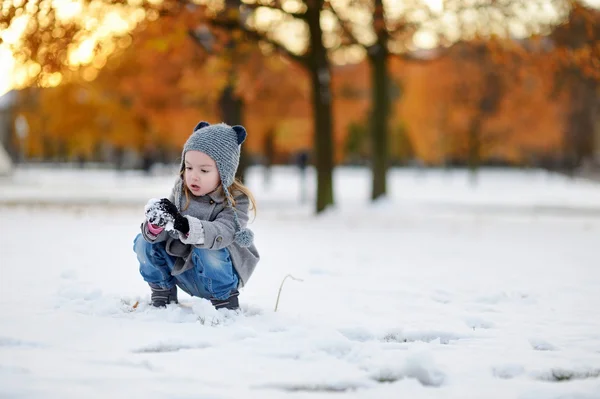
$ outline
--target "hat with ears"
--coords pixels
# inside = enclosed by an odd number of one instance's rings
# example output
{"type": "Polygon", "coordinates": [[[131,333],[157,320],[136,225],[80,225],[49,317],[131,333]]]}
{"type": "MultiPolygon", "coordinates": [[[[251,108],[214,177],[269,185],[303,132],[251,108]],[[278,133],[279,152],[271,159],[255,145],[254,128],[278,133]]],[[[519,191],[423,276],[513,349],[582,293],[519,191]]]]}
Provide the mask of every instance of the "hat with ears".
{"type": "Polygon", "coordinates": [[[239,125],[232,126],[222,123],[211,125],[207,122],[202,121],[196,125],[191,136],[187,140],[183,148],[181,162],[181,171],[183,171],[185,166],[185,154],[189,151],[194,150],[202,152],[206,154],[215,161],[220,177],[224,193],[229,206],[233,209],[236,227],[235,240],[240,246],[247,247],[251,245],[253,241],[253,234],[251,230],[241,227],[237,213],[231,202],[231,197],[228,189],[234,181],[236,172],[239,165],[241,144],[246,140],[247,133],[244,127],[239,125]]]}

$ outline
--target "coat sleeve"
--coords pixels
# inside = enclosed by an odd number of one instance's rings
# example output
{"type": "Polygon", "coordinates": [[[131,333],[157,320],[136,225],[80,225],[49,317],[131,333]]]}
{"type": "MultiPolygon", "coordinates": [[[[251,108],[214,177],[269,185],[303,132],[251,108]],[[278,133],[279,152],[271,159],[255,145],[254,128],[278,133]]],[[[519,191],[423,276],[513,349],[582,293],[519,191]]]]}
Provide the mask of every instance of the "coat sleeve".
{"type": "Polygon", "coordinates": [[[203,243],[195,242],[187,242],[182,238],[182,242],[192,244],[199,248],[218,250],[230,246],[234,241],[234,237],[236,230],[234,212],[236,212],[242,229],[245,228],[248,222],[249,199],[244,195],[240,195],[236,200],[236,204],[235,208],[225,207],[217,216],[213,221],[209,221],[201,220],[188,216],[188,220],[190,224],[190,232],[188,237],[194,237],[198,235],[194,232],[202,231],[203,243]]]}

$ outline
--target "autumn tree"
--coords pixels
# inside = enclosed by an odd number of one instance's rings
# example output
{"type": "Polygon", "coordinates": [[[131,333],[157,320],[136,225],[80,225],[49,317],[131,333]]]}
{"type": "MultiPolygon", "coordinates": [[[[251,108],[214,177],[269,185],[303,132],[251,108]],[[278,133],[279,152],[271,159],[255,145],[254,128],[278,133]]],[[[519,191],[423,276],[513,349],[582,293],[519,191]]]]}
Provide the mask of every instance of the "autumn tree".
{"type": "MultiPolygon", "coordinates": [[[[422,63],[428,60],[415,54],[419,42],[443,46],[459,40],[467,40],[477,37],[524,35],[538,33],[555,19],[543,18],[536,14],[540,9],[560,14],[564,12],[566,1],[560,0],[549,1],[541,0],[507,0],[499,1],[477,0],[469,2],[450,0],[442,2],[439,7],[433,7],[429,2],[414,0],[397,3],[386,3],[381,0],[331,1],[328,8],[338,22],[341,38],[338,47],[340,52],[356,52],[358,47],[365,54],[371,66],[371,113],[369,117],[371,139],[372,199],[386,194],[386,173],[388,166],[388,150],[391,91],[392,84],[389,71],[389,61],[392,57],[422,63]]],[[[476,144],[473,140],[473,162],[476,158],[476,144]]],[[[484,114],[492,115],[485,105],[482,109],[484,114]]],[[[480,122],[473,122],[472,131],[477,128],[480,122]]],[[[495,80],[491,71],[489,77],[490,83],[495,80]]],[[[486,105],[493,94],[487,93],[486,105]]],[[[475,138],[477,133],[471,133],[475,138]]]]}
{"type": "MultiPolygon", "coordinates": [[[[35,110],[30,106],[22,109],[37,128],[31,132],[40,134],[39,140],[57,142],[55,146],[44,145],[45,148],[66,147],[69,156],[78,154],[88,159],[97,159],[96,150],[101,145],[110,147],[117,152],[132,150],[137,152],[160,151],[177,151],[197,121],[197,116],[200,112],[210,120],[215,99],[211,88],[219,89],[218,79],[203,82],[203,77],[206,73],[204,55],[189,37],[187,30],[178,25],[176,19],[165,17],[154,23],[142,26],[129,41],[130,45],[115,49],[108,58],[100,71],[92,65],[85,67],[78,73],[69,70],[69,79],[59,86],[36,91],[35,110]],[[45,120],[43,125],[34,121],[41,118],[45,120]]],[[[52,155],[52,150],[38,153],[52,155]]]]}
{"type": "MultiPolygon", "coordinates": [[[[458,0],[450,0],[444,3],[445,10],[452,13],[459,28],[459,34],[463,37],[480,40],[488,38],[487,42],[479,42],[459,52],[469,63],[478,62],[482,80],[475,86],[476,98],[472,118],[467,129],[468,145],[468,164],[471,171],[472,181],[476,182],[476,172],[481,161],[482,141],[483,136],[482,131],[485,122],[497,113],[506,91],[507,83],[504,79],[508,71],[508,62],[501,65],[494,59],[510,57],[513,53],[500,46],[495,46],[499,38],[513,40],[518,37],[522,39],[533,36],[547,34],[550,30],[569,11],[569,1],[529,1],[511,0],[488,2],[483,0],[475,2],[472,8],[465,9],[462,2],[458,0]]],[[[465,87],[460,90],[465,96],[469,97],[469,88],[465,87]]]]}
{"type": "MultiPolygon", "coordinates": [[[[141,152],[152,150],[169,151],[176,154],[196,123],[199,113],[208,120],[218,119],[222,111],[223,88],[231,85],[231,75],[235,75],[235,96],[242,102],[251,105],[246,118],[252,134],[244,147],[258,152],[264,131],[276,129],[278,125],[295,116],[307,117],[306,89],[302,71],[295,71],[296,80],[287,77],[294,67],[277,55],[266,57],[254,46],[248,46],[233,69],[228,57],[212,56],[198,45],[189,30],[189,26],[181,17],[194,18],[193,12],[185,16],[169,13],[154,21],[143,22],[132,34],[131,45],[113,52],[102,69],[91,82],[84,79],[73,80],[58,87],[37,92],[40,100],[27,116],[40,119],[42,115],[50,122],[43,124],[32,122],[40,136],[33,139],[40,141],[44,137],[50,137],[58,143],[65,143],[69,154],[82,153],[88,159],[94,157],[94,149],[103,142],[119,151],[130,149],[141,152]],[[85,138],[76,138],[85,131],[85,138]],[[79,143],[87,143],[84,148],[79,143]]],[[[228,43],[215,37],[211,37],[213,47],[228,43]]],[[[289,132],[298,135],[297,129],[289,132]]],[[[36,155],[45,154],[37,150],[36,155]]]]}
{"type": "Polygon", "coordinates": [[[0,6],[0,29],[4,34],[0,36],[0,44],[12,51],[15,62],[18,68],[14,77],[16,87],[24,87],[35,85],[42,87],[53,87],[67,80],[74,71],[82,71],[90,81],[105,64],[108,56],[115,50],[129,45],[131,39],[128,33],[140,22],[147,18],[156,18],[158,11],[154,10],[145,11],[139,7],[125,2],[120,2],[109,7],[102,1],[65,2],[57,7],[51,0],[35,0],[33,1],[4,1],[0,6]]]}
{"type": "MultiPolygon", "coordinates": [[[[309,0],[298,2],[246,2],[242,4],[237,0],[229,0],[218,6],[211,2],[204,3],[179,0],[177,1],[162,1],[161,6],[166,9],[174,9],[178,7],[187,7],[204,10],[203,18],[199,18],[191,29],[192,33],[197,30],[206,27],[236,34],[239,39],[256,42],[268,47],[268,51],[282,54],[305,69],[311,83],[311,87],[315,164],[317,171],[317,186],[316,213],[320,212],[334,203],[333,190],[333,127],[330,60],[324,42],[321,21],[322,12],[327,2],[326,0],[309,0]],[[286,42],[284,33],[294,28],[302,33],[292,42],[286,42]]],[[[236,42],[231,40],[228,46],[234,46],[236,42]]]]}
{"type": "Polygon", "coordinates": [[[276,51],[286,55],[305,69],[311,82],[315,163],[317,174],[317,186],[316,213],[321,212],[334,203],[333,188],[333,170],[334,166],[331,73],[330,61],[324,42],[324,37],[321,21],[322,12],[327,3],[327,0],[304,0],[291,5],[286,2],[246,2],[243,10],[251,10],[253,14],[247,18],[232,9],[221,18],[214,19],[212,24],[230,28],[240,27],[249,37],[267,44],[276,51]],[[299,43],[286,43],[277,36],[282,36],[282,29],[295,29],[303,31],[304,37],[297,37],[299,43]],[[273,13],[267,26],[262,28],[259,15],[265,11],[273,13]]]}
{"type": "Polygon", "coordinates": [[[471,182],[476,183],[477,170],[481,163],[483,147],[492,144],[486,141],[492,140],[497,141],[500,137],[483,136],[483,123],[498,111],[503,96],[506,90],[507,82],[505,81],[506,75],[499,66],[494,64],[490,52],[488,42],[473,42],[471,43],[460,43],[451,55],[459,58],[464,76],[455,88],[454,98],[458,104],[471,110],[469,123],[466,129],[466,144],[467,164],[471,173],[471,182]]]}
{"type": "MultiPolygon", "coordinates": [[[[322,12],[327,2],[326,0],[308,0],[297,2],[255,2],[249,1],[242,4],[236,0],[225,1],[222,7],[214,7],[212,2],[202,6],[205,12],[204,19],[199,19],[196,29],[206,26],[231,32],[239,32],[239,37],[260,43],[298,63],[305,69],[311,82],[315,160],[317,172],[317,186],[316,213],[320,212],[334,203],[333,190],[333,125],[330,63],[325,45],[321,19],[322,12]],[[293,42],[286,42],[284,33],[290,29],[295,29],[302,32],[293,42]]],[[[198,3],[183,1],[176,1],[177,6],[185,5],[193,8],[198,7],[198,3]]]]}
{"type": "MultiPolygon", "coordinates": [[[[301,95],[287,90],[305,79],[290,80],[281,68],[280,55],[261,52],[256,38],[251,37],[239,26],[229,23],[231,18],[239,14],[240,0],[228,0],[222,8],[212,9],[202,5],[163,2],[162,16],[159,20],[148,25],[152,26],[160,24],[161,20],[171,20],[173,32],[177,32],[177,37],[165,32],[164,37],[157,37],[165,51],[179,54],[182,62],[175,65],[174,71],[186,71],[185,85],[188,89],[187,97],[202,99],[201,104],[211,100],[215,105],[215,118],[232,125],[242,124],[248,127],[250,122],[252,128],[259,127],[258,131],[254,130],[249,140],[264,134],[276,127],[275,120],[285,118],[288,113],[281,106],[275,107],[279,112],[263,113],[262,120],[267,123],[257,124],[256,119],[249,116],[266,102],[272,105],[276,100],[288,107],[293,101],[281,102],[277,96],[301,95]],[[190,57],[185,60],[185,53],[193,54],[202,52],[205,65],[201,66],[190,57]],[[190,49],[190,43],[195,45],[196,49],[190,49]],[[181,47],[184,40],[187,47],[181,47]]],[[[249,150],[253,146],[248,142],[244,147],[236,177],[243,179],[245,169],[249,161],[249,150]]],[[[180,84],[173,86],[181,89],[184,85],[180,84]]]]}
{"type": "Polygon", "coordinates": [[[571,10],[565,21],[552,32],[550,39],[555,47],[548,53],[551,66],[555,72],[555,96],[567,95],[569,107],[567,115],[566,128],[564,137],[563,158],[565,169],[572,174],[576,168],[581,167],[586,161],[590,163],[594,162],[594,151],[597,145],[594,133],[597,129],[598,110],[599,100],[598,91],[600,80],[600,11],[583,5],[577,1],[573,1],[571,10]]]}
{"type": "MultiPolygon", "coordinates": [[[[317,172],[317,192],[316,211],[320,212],[333,202],[332,172],[333,168],[333,132],[330,49],[336,47],[335,34],[329,40],[326,35],[327,18],[332,19],[344,9],[353,10],[360,4],[368,4],[375,17],[370,19],[369,34],[357,34],[357,22],[345,17],[349,24],[340,23],[342,30],[353,33],[356,39],[367,40],[359,43],[373,51],[383,47],[383,56],[377,59],[384,68],[390,53],[405,54],[414,48],[413,36],[425,30],[444,35],[449,42],[479,32],[483,34],[497,34],[508,31],[506,21],[514,22],[531,19],[531,1],[525,3],[514,0],[496,1],[474,1],[465,6],[465,2],[449,0],[443,3],[444,7],[434,13],[421,11],[416,0],[400,8],[399,17],[387,18],[382,2],[367,3],[356,1],[346,7],[339,7],[328,0],[317,0],[270,2],[246,2],[242,4],[233,0],[225,3],[176,1],[149,2],[141,1],[133,5],[115,0],[84,1],[79,3],[86,18],[59,18],[52,2],[46,1],[27,3],[5,2],[0,24],[11,29],[13,22],[27,14],[27,28],[24,32],[19,60],[23,64],[34,62],[25,70],[32,71],[40,83],[54,85],[63,75],[56,74],[73,67],[72,53],[87,48],[88,54],[97,55],[109,50],[118,32],[102,36],[110,39],[100,40],[95,34],[110,14],[109,10],[126,10],[134,24],[146,18],[154,19],[178,10],[199,10],[189,22],[188,29],[192,34],[206,26],[223,28],[227,31],[243,33],[243,39],[259,42],[265,48],[282,53],[306,69],[311,85],[314,127],[314,143],[317,172]],[[48,57],[49,49],[53,49],[57,57],[48,57]],[[415,14],[402,14],[411,9],[415,14]],[[393,32],[397,40],[389,40],[393,32]]],[[[373,67],[374,91],[378,93],[372,109],[384,110],[382,118],[372,117],[372,123],[386,130],[389,105],[389,94],[381,82],[386,82],[385,69],[373,67]]],[[[385,190],[385,174],[379,171],[379,179],[373,197],[385,190]]],[[[387,134],[378,135],[384,137],[372,146],[385,153],[387,134]]],[[[377,158],[377,169],[386,171],[386,155],[377,158]]],[[[539,24],[527,22],[523,24],[525,32],[533,32],[539,24]]]]}
{"type": "MultiPolygon", "coordinates": [[[[598,23],[600,13],[596,10],[583,6],[577,1],[554,3],[557,14],[549,21],[537,20],[529,21],[520,29],[532,36],[518,40],[488,40],[484,47],[471,45],[470,52],[462,51],[467,61],[478,64],[478,70],[484,78],[470,91],[480,91],[474,98],[479,98],[477,106],[478,112],[473,113],[469,130],[469,164],[473,170],[480,161],[484,145],[483,141],[491,138],[483,134],[485,120],[497,119],[501,104],[507,94],[508,78],[518,84],[529,85],[532,80],[531,74],[546,75],[548,70],[555,71],[554,99],[561,102],[560,96],[566,97],[564,103],[569,108],[565,122],[559,124],[566,127],[563,140],[563,160],[567,169],[571,171],[582,164],[585,159],[592,160],[594,146],[593,136],[598,98],[596,91],[598,79],[599,52],[597,44],[600,37],[598,23]]],[[[465,87],[461,92],[468,93],[470,88],[465,87]]],[[[501,137],[505,142],[508,137],[501,137]]]]}
{"type": "Polygon", "coordinates": [[[98,25],[89,21],[100,21],[98,15],[103,15],[115,7],[128,8],[130,15],[145,17],[154,13],[169,13],[181,7],[205,10],[204,17],[196,20],[193,26],[200,27],[204,22],[210,26],[219,26],[231,29],[239,28],[251,39],[268,43],[305,67],[312,83],[312,93],[315,145],[315,162],[317,170],[317,189],[316,212],[322,211],[334,202],[332,174],[333,170],[333,125],[331,107],[331,86],[330,66],[323,40],[323,33],[320,19],[326,0],[309,0],[294,3],[294,11],[290,11],[290,4],[275,2],[266,4],[258,3],[245,3],[242,9],[236,1],[226,2],[225,6],[209,2],[204,5],[192,1],[176,0],[158,2],[140,1],[133,5],[115,0],[84,1],[80,3],[89,14],[77,13],[87,17],[66,19],[57,16],[58,11],[50,0],[46,0],[32,5],[15,2],[4,2],[0,27],[11,28],[16,19],[26,15],[28,26],[20,42],[23,49],[18,55],[21,66],[32,62],[41,68],[36,75],[39,81],[45,76],[53,74],[55,81],[59,79],[58,73],[68,67],[71,50],[86,41],[95,51],[103,46],[95,41],[98,25]],[[304,48],[296,52],[292,50],[293,45],[283,43],[275,37],[280,28],[273,25],[278,22],[302,24],[305,35],[301,39],[305,44],[304,48]],[[257,14],[264,13],[265,8],[277,13],[273,18],[269,18],[269,27],[262,24],[257,14]],[[49,57],[50,52],[58,57],[49,57]]]}
{"type": "Polygon", "coordinates": [[[548,55],[541,50],[548,44],[547,39],[540,38],[535,40],[517,41],[506,39],[490,43],[477,40],[457,43],[447,50],[443,56],[423,65],[402,61],[403,66],[392,63],[393,69],[405,82],[405,94],[401,102],[395,105],[397,117],[404,121],[418,157],[427,165],[472,165],[474,173],[480,163],[500,163],[518,165],[535,165],[552,156],[558,150],[564,118],[561,111],[565,104],[564,99],[551,97],[553,73],[548,66],[548,55]],[[526,42],[529,49],[525,50],[526,42]]]}
{"type": "Polygon", "coordinates": [[[371,80],[371,110],[368,118],[369,124],[371,151],[372,185],[371,196],[373,200],[385,195],[387,191],[387,172],[389,160],[389,126],[393,84],[389,70],[389,59],[392,54],[404,55],[409,52],[413,36],[418,30],[418,14],[427,14],[430,10],[426,3],[418,0],[406,2],[401,6],[402,12],[391,12],[387,10],[382,0],[366,0],[364,1],[349,1],[329,2],[327,10],[332,14],[338,24],[340,39],[332,50],[334,54],[339,53],[341,57],[365,55],[370,65],[371,80]]]}

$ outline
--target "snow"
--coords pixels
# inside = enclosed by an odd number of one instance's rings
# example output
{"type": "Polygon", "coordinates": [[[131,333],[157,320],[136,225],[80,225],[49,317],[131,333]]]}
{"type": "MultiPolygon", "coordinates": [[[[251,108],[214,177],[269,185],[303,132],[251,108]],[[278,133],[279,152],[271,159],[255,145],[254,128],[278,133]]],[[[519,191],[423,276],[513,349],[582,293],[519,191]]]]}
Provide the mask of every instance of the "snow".
{"type": "MultiPolygon", "coordinates": [[[[300,203],[300,181],[295,168],[275,168],[271,185],[266,187],[260,168],[251,169],[247,183],[258,199],[258,215],[251,226],[262,257],[257,270],[241,294],[242,313],[214,310],[208,301],[181,295],[182,305],[157,310],[146,305],[150,292],[140,276],[132,248],[148,199],[168,196],[176,172],[166,168],[153,176],[127,172],[30,167],[16,169],[12,177],[0,181],[0,271],[0,398],[330,398],[600,398],[600,270],[597,250],[600,227],[600,184],[537,171],[484,170],[477,187],[470,186],[466,171],[393,170],[390,174],[388,199],[369,204],[369,172],[363,169],[338,168],[335,175],[336,207],[314,217],[312,202],[300,203]],[[281,282],[288,274],[303,281],[286,278],[274,313],[281,282]]],[[[314,171],[309,171],[309,187],[314,187],[314,171]]]]}
{"type": "Polygon", "coordinates": [[[161,200],[157,198],[150,198],[144,208],[145,214],[145,218],[151,222],[158,225],[159,227],[163,227],[163,226],[159,225],[163,223],[155,223],[161,220],[166,221],[164,228],[168,231],[174,231],[174,224],[173,217],[167,212],[158,206],[161,200]]]}

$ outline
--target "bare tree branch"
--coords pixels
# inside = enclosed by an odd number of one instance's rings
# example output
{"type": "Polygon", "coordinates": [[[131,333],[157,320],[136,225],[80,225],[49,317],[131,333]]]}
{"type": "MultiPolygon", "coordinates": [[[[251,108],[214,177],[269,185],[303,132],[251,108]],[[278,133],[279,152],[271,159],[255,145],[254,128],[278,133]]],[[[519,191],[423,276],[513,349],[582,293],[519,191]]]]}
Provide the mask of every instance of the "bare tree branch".
{"type": "Polygon", "coordinates": [[[263,4],[255,3],[243,3],[243,7],[252,10],[256,10],[260,8],[264,8],[279,11],[285,14],[301,20],[306,20],[306,15],[303,13],[296,13],[292,12],[284,11],[280,5],[263,4]]]}
{"type": "Polygon", "coordinates": [[[236,21],[224,19],[214,19],[209,22],[212,27],[223,28],[229,30],[238,29],[244,33],[249,38],[256,41],[260,41],[270,45],[278,52],[300,63],[305,66],[307,65],[307,57],[293,53],[290,50],[280,43],[270,38],[265,34],[252,29],[250,29],[245,26],[241,25],[236,21]]]}
{"type": "Polygon", "coordinates": [[[360,43],[348,25],[350,24],[348,20],[343,19],[335,9],[331,2],[326,2],[326,9],[330,11],[335,17],[338,22],[344,33],[350,41],[350,44],[359,45],[365,48],[367,47],[360,43]]]}

